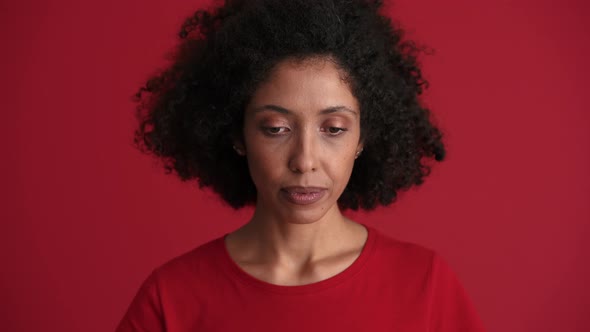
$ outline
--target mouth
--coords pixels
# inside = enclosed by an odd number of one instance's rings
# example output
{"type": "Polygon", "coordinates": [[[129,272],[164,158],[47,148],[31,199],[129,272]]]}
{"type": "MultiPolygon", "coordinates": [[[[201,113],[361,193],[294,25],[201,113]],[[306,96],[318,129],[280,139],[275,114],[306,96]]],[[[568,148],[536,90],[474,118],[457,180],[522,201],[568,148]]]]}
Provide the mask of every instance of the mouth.
{"type": "Polygon", "coordinates": [[[307,205],[312,204],[318,201],[326,194],[327,190],[326,188],[314,187],[304,187],[294,186],[292,187],[286,187],[281,189],[281,193],[284,198],[291,203],[298,205],[307,205]]]}

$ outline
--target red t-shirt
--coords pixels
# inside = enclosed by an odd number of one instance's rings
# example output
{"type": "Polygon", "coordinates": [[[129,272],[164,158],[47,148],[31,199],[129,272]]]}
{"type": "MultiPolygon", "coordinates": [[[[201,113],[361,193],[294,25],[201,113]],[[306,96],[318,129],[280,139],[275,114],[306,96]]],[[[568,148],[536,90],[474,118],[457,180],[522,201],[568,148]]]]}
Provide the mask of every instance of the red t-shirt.
{"type": "Polygon", "coordinates": [[[117,328],[116,332],[143,331],[167,331],[171,332],[202,331],[310,332],[317,331],[398,331],[402,332],[451,331],[484,331],[477,313],[456,276],[445,261],[435,251],[419,245],[390,238],[374,228],[367,225],[368,239],[359,257],[346,269],[333,277],[307,285],[284,286],[267,283],[248,274],[233,261],[227,252],[223,236],[202,245],[156,268],[143,283],[117,328]]]}

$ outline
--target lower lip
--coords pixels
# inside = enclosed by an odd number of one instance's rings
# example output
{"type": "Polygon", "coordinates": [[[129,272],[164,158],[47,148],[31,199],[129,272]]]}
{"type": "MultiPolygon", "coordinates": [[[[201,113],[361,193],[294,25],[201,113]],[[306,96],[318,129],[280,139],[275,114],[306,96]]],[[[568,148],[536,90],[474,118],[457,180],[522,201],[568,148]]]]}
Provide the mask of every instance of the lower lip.
{"type": "Polygon", "coordinates": [[[307,205],[312,204],[320,200],[325,194],[326,190],[322,190],[315,192],[304,193],[292,192],[284,190],[281,190],[282,195],[290,202],[294,204],[301,205],[307,205]]]}

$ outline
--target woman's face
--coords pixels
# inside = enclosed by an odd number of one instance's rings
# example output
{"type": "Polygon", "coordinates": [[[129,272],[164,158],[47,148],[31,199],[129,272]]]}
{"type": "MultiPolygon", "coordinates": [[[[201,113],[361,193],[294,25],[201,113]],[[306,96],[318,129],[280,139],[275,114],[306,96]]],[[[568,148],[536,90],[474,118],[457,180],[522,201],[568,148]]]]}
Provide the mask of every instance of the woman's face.
{"type": "Polygon", "coordinates": [[[268,217],[295,223],[308,223],[316,221],[330,213],[338,212],[337,201],[348,183],[357,153],[361,150],[360,135],[360,112],[358,102],[346,83],[342,81],[340,72],[332,62],[318,59],[301,62],[286,60],[276,66],[267,81],[257,89],[245,111],[244,124],[244,142],[237,142],[238,151],[246,156],[251,176],[257,190],[256,211],[268,217]]]}

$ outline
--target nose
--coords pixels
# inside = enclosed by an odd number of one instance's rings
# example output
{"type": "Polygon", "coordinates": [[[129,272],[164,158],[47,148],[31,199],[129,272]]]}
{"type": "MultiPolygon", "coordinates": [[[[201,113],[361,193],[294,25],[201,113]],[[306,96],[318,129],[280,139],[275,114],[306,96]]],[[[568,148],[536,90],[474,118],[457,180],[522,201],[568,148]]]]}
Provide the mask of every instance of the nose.
{"type": "Polygon", "coordinates": [[[318,169],[319,163],[318,159],[319,147],[319,142],[317,142],[317,138],[313,134],[313,130],[305,130],[292,137],[292,144],[290,148],[289,164],[288,166],[291,171],[298,173],[314,172],[318,169]]]}

